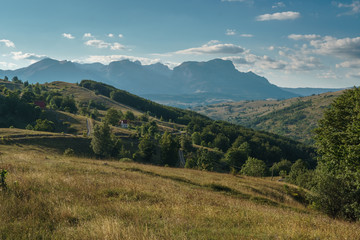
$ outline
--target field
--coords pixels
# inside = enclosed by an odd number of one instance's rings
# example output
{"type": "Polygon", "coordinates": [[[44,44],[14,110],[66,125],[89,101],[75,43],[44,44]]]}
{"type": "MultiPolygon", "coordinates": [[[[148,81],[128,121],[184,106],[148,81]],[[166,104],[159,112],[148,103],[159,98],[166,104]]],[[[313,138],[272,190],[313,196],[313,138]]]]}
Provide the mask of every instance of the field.
{"type": "Polygon", "coordinates": [[[57,149],[40,146],[34,141],[33,146],[29,143],[0,144],[0,168],[8,170],[7,181],[7,190],[2,189],[0,193],[0,239],[360,239],[360,224],[341,221],[329,218],[302,204],[302,196],[304,192],[293,186],[267,178],[254,178],[186,169],[151,166],[128,162],[98,160],[84,157],[64,157],[57,149]]]}

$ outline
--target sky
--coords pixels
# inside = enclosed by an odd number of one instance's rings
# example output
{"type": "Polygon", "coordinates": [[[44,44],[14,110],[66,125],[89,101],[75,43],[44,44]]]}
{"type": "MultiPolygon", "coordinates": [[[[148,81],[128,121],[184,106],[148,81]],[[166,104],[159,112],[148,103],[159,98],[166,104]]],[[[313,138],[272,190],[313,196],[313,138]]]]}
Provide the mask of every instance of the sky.
{"type": "Polygon", "coordinates": [[[266,78],[273,84],[284,87],[311,87],[334,88],[360,86],[360,0],[350,0],[329,1],[321,0],[291,0],[285,1],[255,0],[87,0],[1,0],[0,29],[0,69],[16,69],[27,66],[46,57],[83,63],[100,62],[104,64],[125,59],[138,60],[144,65],[160,62],[172,68],[186,61],[206,61],[217,58],[231,60],[239,71],[246,72],[251,71],[266,78]]]}

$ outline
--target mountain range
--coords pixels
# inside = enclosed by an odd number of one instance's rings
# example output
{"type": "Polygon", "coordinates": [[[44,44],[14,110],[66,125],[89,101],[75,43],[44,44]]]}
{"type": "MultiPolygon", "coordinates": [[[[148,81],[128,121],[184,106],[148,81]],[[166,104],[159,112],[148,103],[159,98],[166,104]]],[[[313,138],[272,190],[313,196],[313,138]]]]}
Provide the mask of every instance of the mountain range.
{"type": "Polygon", "coordinates": [[[194,105],[207,104],[228,101],[267,99],[285,99],[301,95],[301,94],[281,88],[270,83],[266,78],[259,76],[252,72],[243,73],[237,70],[231,61],[227,60],[216,59],[205,62],[185,62],[176,67],[172,70],[165,65],[158,63],[150,65],[143,65],[138,61],[133,62],[128,60],[116,61],[110,63],[106,65],[100,63],[82,64],[69,61],[62,61],[46,58],[27,67],[14,70],[0,70],[0,76],[8,76],[10,80],[14,75],[24,81],[28,81],[31,83],[42,83],[56,81],[61,81],[73,83],[86,79],[96,80],[164,104],[183,107],[194,105]]]}

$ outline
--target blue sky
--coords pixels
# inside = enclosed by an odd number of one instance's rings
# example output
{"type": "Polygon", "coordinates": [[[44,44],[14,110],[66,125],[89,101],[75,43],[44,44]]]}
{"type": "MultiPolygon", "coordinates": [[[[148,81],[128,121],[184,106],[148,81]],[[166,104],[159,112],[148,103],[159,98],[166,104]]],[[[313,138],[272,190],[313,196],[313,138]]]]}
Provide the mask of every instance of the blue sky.
{"type": "Polygon", "coordinates": [[[113,0],[71,0],[54,1],[48,0],[2,0],[0,19],[0,69],[15,69],[27,66],[45,57],[49,57],[60,60],[69,60],[83,63],[87,62],[101,62],[105,64],[122,59],[139,60],[144,64],[160,62],[173,67],[184,61],[205,61],[216,58],[228,59],[233,61],[239,71],[252,71],[267,78],[273,84],[290,87],[343,87],[360,86],[360,0],[350,0],[329,1],[321,0],[288,1],[248,0],[113,0]]]}

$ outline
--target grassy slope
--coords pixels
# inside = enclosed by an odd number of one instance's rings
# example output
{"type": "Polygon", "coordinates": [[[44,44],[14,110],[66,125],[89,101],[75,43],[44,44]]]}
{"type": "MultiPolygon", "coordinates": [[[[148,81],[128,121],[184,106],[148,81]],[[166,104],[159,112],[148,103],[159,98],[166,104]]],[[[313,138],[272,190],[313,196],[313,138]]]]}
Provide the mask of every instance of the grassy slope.
{"type": "Polygon", "coordinates": [[[318,120],[322,118],[324,110],[328,107],[335,97],[339,96],[344,91],[339,91],[337,92],[327,93],[305,97],[294,98],[280,101],[276,100],[248,101],[244,101],[233,103],[224,103],[200,107],[194,108],[195,111],[217,120],[227,120],[227,121],[260,130],[264,130],[285,136],[308,143],[312,143],[312,131],[317,125],[318,120]],[[300,103],[300,107],[293,109],[290,107],[300,103]],[[296,113],[302,116],[296,120],[296,113]]]}
{"type": "Polygon", "coordinates": [[[68,95],[73,95],[76,101],[83,102],[88,102],[91,100],[98,103],[103,103],[106,107],[110,108],[114,108],[121,111],[125,112],[129,110],[134,112],[135,115],[140,115],[141,113],[140,111],[119,103],[111,99],[101,95],[97,95],[92,91],[85,88],[79,86],[75,84],[63,82],[51,82],[53,83],[44,84],[51,90],[57,90],[65,96],[68,95]]]}
{"type": "Polygon", "coordinates": [[[0,192],[0,239],[36,239],[40,238],[51,239],[340,239],[360,239],[360,223],[351,223],[334,220],[306,208],[285,193],[283,183],[266,179],[233,176],[228,174],[222,174],[183,169],[167,168],[129,163],[102,161],[84,158],[65,157],[52,150],[41,147],[18,144],[14,145],[0,145],[0,168],[8,169],[8,192],[0,192]]]}
{"type": "MultiPolygon", "coordinates": [[[[101,95],[97,95],[92,91],[88,89],[79,86],[75,84],[63,82],[53,82],[45,85],[51,90],[57,90],[65,96],[68,95],[73,95],[76,101],[81,102],[89,102],[91,99],[95,102],[104,104],[105,107],[120,110],[124,113],[127,111],[131,111],[137,116],[143,114],[143,112],[123,104],[117,102],[105,96],[101,95]]],[[[86,118],[82,116],[62,112],[58,116],[66,121],[66,117],[64,115],[68,116],[70,120],[66,122],[70,122],[72,127],[76,128],[79,134],[86,130],[86,118]],[[73,123],[71,123],[71,119],[74,119],[73,123]],[[81,122],[81,126],[76,125],[81,122]]],[[[173,123],[164,122],[154,118],[150,116],[150,119],[155,120],[159,126],[160,130],[164,131],[166,130],[170,132],[174,131],[174,128],[181,129],[185,127],[184,125],[173,123]]],[[[114,133],[125,134],[130,134],[134,132],[119,128],[114,128],[114,133]]],[[[99,111],[103,115],[107,112],[103,111],[99,111]]]]}

